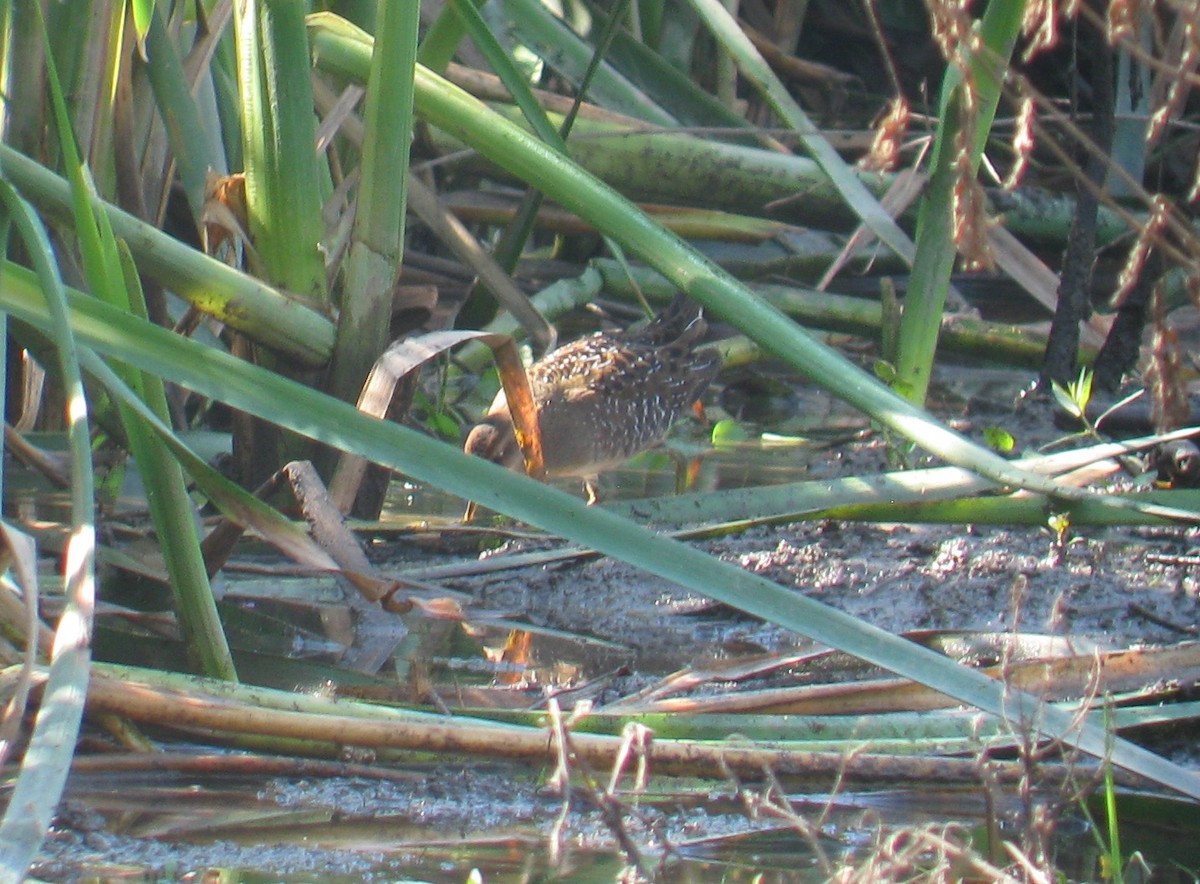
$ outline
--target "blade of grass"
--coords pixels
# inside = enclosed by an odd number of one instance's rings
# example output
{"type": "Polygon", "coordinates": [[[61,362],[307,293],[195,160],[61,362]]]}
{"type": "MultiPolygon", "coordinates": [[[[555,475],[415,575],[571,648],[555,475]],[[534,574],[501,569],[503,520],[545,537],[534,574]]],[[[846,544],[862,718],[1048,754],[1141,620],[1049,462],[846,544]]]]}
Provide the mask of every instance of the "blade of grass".
{"type": "Polygon", "coordinates": [[[930,178],[919,206],[916,237],[917,245],[900,326],[895,388],[913,403],[924,403],[936,351],[937,338],[957,250],[953,236],[954,192],[959,174],[957,151],[967,89],[974,90],[974,130],[963,134],[970,151],[966,164],[972,177],[976,173],[998,101],[1002,79],[1020,29],[1025,2],[991,0],[979,25],[979,48],[961,47],[970,73],[969,84],[961,66],[953,60],[944,76],[940,108],[940,121],[932,153],[930,178]]]}
{"type": "Polygon", "coordinates": [[[224,160],[213,155],[211,137],[205,128],[185,75],[181,60],[162,20],[162,12],[150,3],[148,31],[142,31],[142,37],[148,37],[149,52],[146,57],[146,71],[171,147],[171,154],[177,168],[193,217],[199,219],[203,205],[206,176],[209,170],[224,169],[224,160]]]}
{"type": "Polygon", "coordinates": [[[80,150],[93,166],[101,191],[112,193],[114,165],[112,161],[113,103],[115,77],[120,65],[122,37],[125,23],[124,10],[114,3],[91,2],[86,4],[50,5],[45,13],[50,19],[46,64],[52,62],[57,66],[60,83],[64,84],[73,128],[79,140],[80,150]]]}
{"type": "Polygon", "coordinates": [[[156,0],[131,0],[129,7],[140,51],[145,55],[144,41],[152,25],[152,20],[155,14],[156,0]]]}
{"type": "MultiPolygon", "coordinates": [[[[511,27],[519,39],[548,64],[578,87],[592,62],[594,50],[537,0],[506,0],[504,10],[511,27]]],[[[591,98],[602,106],[661,126],[675,126],[679,123],[669,112],[658,105],[605,63],[601,65],[589,87],[591,98]]]]}
{"type": "Polygon", "coordinates": [[[23,241],[45,298],[45,329],[56,343],[62,387],[67,407],[67,429],[72,478],[70,493],[71,534],[64,565],[65,606],[54,636],[49,675],[22,764],[0,824],[0,878],[20,882],[42,842],[63,790],[78,734],[89,680],[91,634],[95,596],[94,553],[95,549],[94,492],[86,398],[79,369],[74,335],[68,315],[65,289],[54,262],[54,253],[45,231],[29,207],[5,178],[0,164],[0,201],[23,241]]]}
{"type": "MultiPolygon", "coordinates": [[[[187,648],[201,672],[214,678],[237,681],[237,673],[218,611],[201,549],[196,510],[187,489],[181,464],[141,415],[124,402],[117,401],[133,458],[141,475],[158,541],[169,578],[187,648]]],[[[169,420],[169,408],[161,377],[129,370],[121,366],[117,373],[130,381],[137,395],[162,422],[169,420]]],[[[120,257],[133,314],[145,320],[146,309],[136,269],[126,248],[122,244],[120,257]]]]}
{"type": "Polygon", "coordinates": [[[383,4],[378,11],[376,41],[366,93],[363,148],[355,215],[340,302],[341,309],[328,389],[332,394],[347,401],[356,401],[368,372],[388,343],[392,308],[392,293],[402,260],[410,143],[412,139],[413,74],[416,62],[419,4],[383,4]]]}
{"type": "Polygon", "coordinates": [[[470,0],[451,0],[449,7],[458,17],[464,29],[476,44],[488,65],[506,87],[532,130],[544,141],[563,153],[567,152],[566,145],[558,130],[553,127],[529,86],[526,78],[492,32],[478,11],[470,0]]]}
{"type": "MultiPolygon", "coordinates": [[[[7,260],[9,238],[11,226],[8,212],[0,212],[0,260],[7,260]]],[[[0,316],[0,365],[8,366],[9,326],[6,316],[0,316]]],[[[9,415],[7,391],[8,373],[6,369],[0,373],[0,414],[9,415]]],[[[5,468],[6,456],[0,456],[0,500],[4,499],[5,480],[6,476],[5,468]]],[[[0,28],[2,28],[6,17],[4,8],[0,8],[0,28]]],[[[5,114],[6,110],[0,101],[0,115],[5,114]]],[[[3,77],[0,73],[0,92],[3,92],[3,77]]],[[[7,454],[2,443],[0,443],[0,453],[7,454]]]]}
{"type": "Polygon", "coordinates": [[[640,38],[646,46],[657,48],[660,44],[662,35],[665,12],[665,0],[639,0],[637,10],[640,20],[639,24],[641,32],[640,38]]]}
{"type": "MultiPolygon", "coordinates": [[[[682,70],[669,62],[658,52],[648,47],[656,45],[657,40],[640,42],[622,29],[615,34],[611,50],[605,53],[605,60],[661,106],[669,108],[682,125],[689,127],[712,127],[746,131],[744,138],[756,138],[749,122],[703,89],[682,70]]],[[[590,4],[589,9],[596,22],[606,27],[615,10],[599,10],[590,4]]],[[[648,5],[655,5],[661,17],[662,3],[648,4],[642,0],[638,0],[637,11],[645,17],[648,5]]],[[[593,45],[597,43],[594,33],[586,36],[593,45]]]]}
{"type": "MultiPolygon", "coordinates": [[[[461,18],[450,4],[445,4],[419,46],[417,59],[419,63],[432,70],[444,73],[456,50],[465,35],[465,29],[461,18]]],[[[482,5],[482,0],[471,0],[476,7],[482,5]]]]}
{"type": "MultiPolygon", "coordinates": [[[[6,679],[5,702],[0,715],[0,765],[7,765],[14,755],[14,750],[19,744],[38,659],[48,657],[52,641],[39,617],[41,594],[38,578],[38,548],[34,538],[0,520],[0,538],[7,560],[8,572],[5,576],[5,593],[2,600],[0,618],[8,638],[23,637],[25,645],[19,666],[13,666],[6,679]],[[17,595],[10,592],[15,585],[17,595]],[[13,680],[13,670],[19,670],[13,680]]],[[[8,665],[15,663],[15,655],[9,655],[8,665]]]]}
{"type": "MultiPolygon", "coordinates": [[[[121,407],[121,417],[131,453],[140,472],[184,632],[190,649],[204,672],[218,678],[237,679],[200,551],[193,506],[185,488],[182,471],[156,436],[132,413],[121,407]]],[[[97,205],[99,201],[86,166],[80,160],[53,61],[47,64],[52,104],[73,194],[75,226],[86,275],[93,294],[117,309],[144,318],[146,310],[137,274],[131,260],[122,260],[122,249],[105,214],[97,205]]],[[[117,370],[135,390],[165,417],[168,407],[160,378],[146,378],[126,365],[119,365],[117,370]]]]}
{"type": "Polygon", "coordinates": [[[248,217],[255,247],[263,263],[263,276],[274,284],[318,302],[326,302],[325,271],[320,245],[323,230],[313,100],[303,6],[290,0],[247,0],[234,18],[242,114],[243,152],[248,217]]]}

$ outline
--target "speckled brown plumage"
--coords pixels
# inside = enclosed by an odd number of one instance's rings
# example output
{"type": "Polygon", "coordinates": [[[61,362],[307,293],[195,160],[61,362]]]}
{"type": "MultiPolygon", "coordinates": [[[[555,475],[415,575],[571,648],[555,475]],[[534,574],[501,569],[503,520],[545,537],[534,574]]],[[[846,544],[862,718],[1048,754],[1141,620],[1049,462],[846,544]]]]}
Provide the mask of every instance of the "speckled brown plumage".
{"type": "MultiPolygon", "coordinates": [[[[620,463],[661,441],[680,413],[703,393],[721,365],[717,352],[695,350],[707,327],[698,307],[680,295],[648,324],[615,334],[600,332],[562,346],[528,368],[528,377],[539,420],[546,471],[549,476],[577,476],[591,481],[600,470],[620,463]]],[[[503,390],[494,400],[486,417],[469,433],[464,450],[516,470],[524,469],[503,390]]]]}

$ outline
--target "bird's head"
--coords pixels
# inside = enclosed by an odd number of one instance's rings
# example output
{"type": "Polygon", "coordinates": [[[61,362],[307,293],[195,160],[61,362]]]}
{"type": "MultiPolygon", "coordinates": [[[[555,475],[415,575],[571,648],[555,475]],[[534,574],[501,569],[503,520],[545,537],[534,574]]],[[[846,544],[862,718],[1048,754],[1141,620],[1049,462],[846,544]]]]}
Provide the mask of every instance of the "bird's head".
{"type": "Polygon", "coordinates": [[[512,470],[520,472],[524,470],[524,460],[516,436],[511,418],[505,410],[501,413],[491,413],[472,429],[468,435],[464,447],[466,453],[486,459],[512,470]]]}

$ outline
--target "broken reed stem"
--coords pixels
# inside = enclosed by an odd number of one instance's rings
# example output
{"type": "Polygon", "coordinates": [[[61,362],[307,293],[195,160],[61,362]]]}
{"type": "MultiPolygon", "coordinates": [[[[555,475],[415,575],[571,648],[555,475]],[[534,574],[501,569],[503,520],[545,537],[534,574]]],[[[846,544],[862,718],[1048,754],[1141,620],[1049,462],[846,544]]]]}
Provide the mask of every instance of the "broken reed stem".
{"type": "MultiPolygon", "coordinates": [[[[209,731],[217,735],[254,735],[376,749],[401,749],[426,753],[452,753],[497,758],[554,761],[554,742],[547,730],[404,711],[350,701],[335,701],[263,689],[249,689],[257,696],[267,695],[283,709],[246,702],[227,695],[186,690],[139,681],[123,668],[119,674],[99,667],[92,679],[87,706],[89,714],[112,713],[157,726],[209,731]],[[301,705],[317,711],[296,711],[301,705]]],[[[729,770],[754,778],[769,770],[780,777],[813,779],[838,776],[857,782],[904,781],[978,783],[978,760],[893,756],[862,753],[863,745],[848,746],[846,752],[818,752],[726,742],[674,741],[651,741],[646,753],[654,773],[723,778],[729,770]]],[[[621,751],[622,737],[573,732],[570,747],[577,758],[597,767],[612,766],[621,751]]],[[[1014,762],[988,762],[992,774],[1002,780],[1015,781],[1026,772],[1014,762]]],[[[1045,764],[1040,769],[1048,782],[1072,775],[1063,765],[1045,764]]],[[[1073,776],[1084,775],[1077,762],[1073,776]]]]}

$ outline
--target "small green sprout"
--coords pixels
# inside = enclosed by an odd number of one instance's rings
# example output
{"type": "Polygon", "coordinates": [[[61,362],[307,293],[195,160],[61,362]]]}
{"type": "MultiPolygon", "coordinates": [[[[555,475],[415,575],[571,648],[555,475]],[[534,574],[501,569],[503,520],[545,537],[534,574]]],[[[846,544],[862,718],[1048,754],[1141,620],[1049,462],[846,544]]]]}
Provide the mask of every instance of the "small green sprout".
{"type": "Polygon", "coordinates": [[[1086,415],[1087,408],[1092,396],[1092,389],[1093,375],[1088,369],[1081,369],[1078,378],[1064,387],[1055,381],[1052,385],[1052,392],[1060,406],[1070,415],[1078,419],[1090,428],[1086,415]]]}
{"type": "Polygon", "coordinates": [[[1067,541],[1067,535],[1071,525],[1069,513],[1055,513],[1050,516],[1047,521],[1049,527],[1054,535],[1054,543],[1056,547],[1064,547],[1067,541]]]}

